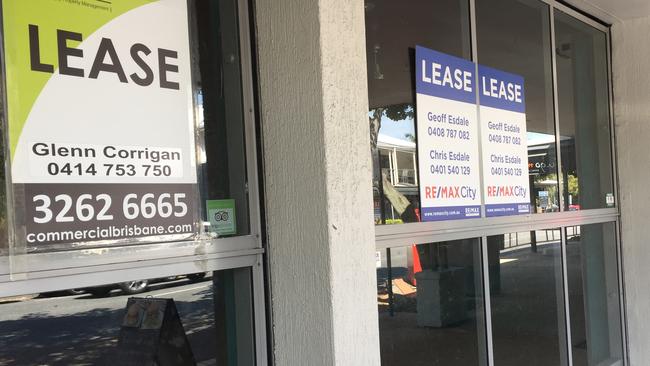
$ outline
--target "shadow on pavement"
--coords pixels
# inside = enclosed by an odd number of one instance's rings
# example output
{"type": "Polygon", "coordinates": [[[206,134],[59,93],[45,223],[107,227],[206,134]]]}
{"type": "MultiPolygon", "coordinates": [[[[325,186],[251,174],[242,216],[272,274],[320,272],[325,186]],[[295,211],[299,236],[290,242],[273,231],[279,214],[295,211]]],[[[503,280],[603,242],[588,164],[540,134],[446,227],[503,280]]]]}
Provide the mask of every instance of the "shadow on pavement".
{"type": "MultiPolygon", "coordinates": [[[[119,329],[124,313],[124,308],[115,309],[100,307],[90,311],[61,315],[53,315],[42,312],[26,314],[18,319],[0,322],[0,366],[54,365],[108,365],[117,344],[119,329]]],[[[197,361],[215,358],[213,354],[216,342],[213,311],[212,291],[210,287],[196,290],[193,301],[175,301],[197,361]]],[[[123,296],[124,306],[129,296],[123,296]]],[[[82,296],[76,299],[88,298],[88,296],[82,296]]],[[[163,284],[161,289],[168,285],[163,284]]]]}

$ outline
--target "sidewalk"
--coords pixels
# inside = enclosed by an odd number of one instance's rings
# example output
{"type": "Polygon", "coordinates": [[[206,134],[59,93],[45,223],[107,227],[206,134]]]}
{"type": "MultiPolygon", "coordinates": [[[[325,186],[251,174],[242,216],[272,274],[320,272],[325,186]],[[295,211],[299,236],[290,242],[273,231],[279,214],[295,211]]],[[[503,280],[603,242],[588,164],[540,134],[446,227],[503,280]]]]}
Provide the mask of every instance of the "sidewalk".
{"type": "Polygon", "coordinates": [[[29,295],[25,295],[10,297],[0,297],[0,304],[4,303],[15,302],[25,301],[30,300],[37,297],[39,295],[37,294],[33,294],[29,295]]]}

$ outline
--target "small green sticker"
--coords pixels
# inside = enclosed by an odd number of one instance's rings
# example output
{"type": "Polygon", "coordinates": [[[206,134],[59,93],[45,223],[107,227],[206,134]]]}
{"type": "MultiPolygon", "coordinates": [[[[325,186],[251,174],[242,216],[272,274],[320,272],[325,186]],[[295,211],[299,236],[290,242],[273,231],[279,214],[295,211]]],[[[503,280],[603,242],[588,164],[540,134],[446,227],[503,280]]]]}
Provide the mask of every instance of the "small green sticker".
{"type": "Polygon", "coordinates": [[[210,230],[217,233],[219,235],[232,235],[237,233],[236,224],[235,199],[226,199],[224,200],[207,200],[206,205],[210,226],[210,230]]]}

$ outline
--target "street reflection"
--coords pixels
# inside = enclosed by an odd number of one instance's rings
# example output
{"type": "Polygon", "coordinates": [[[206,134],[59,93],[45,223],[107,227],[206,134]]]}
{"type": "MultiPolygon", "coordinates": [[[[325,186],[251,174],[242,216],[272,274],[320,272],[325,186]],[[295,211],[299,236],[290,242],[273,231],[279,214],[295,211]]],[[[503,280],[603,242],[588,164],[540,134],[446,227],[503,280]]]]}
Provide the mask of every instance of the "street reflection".
{"type": "Polygon", "coordinates": [[[385,251],[377,256],[378,296],[381,355],[382,365],[464,365],[479,365],[484,356],[485,344],[484,326],[478,325],[482,318],[483,306],[480,266],[480,247],[478,238],[418,245],[385,251]]]}
{"type": "MultiPolygon", "coordinates": [[[[121,323],[124,316],[124,309],[129,296],[116,289],[108,297],[96,297],[88,293],[70,295],[68,291],[0,299],[0,365],[6,366],[21,365],[102,365],[109,364],[116,347],[121,323]]],[[[179,313],[197,362],[204,365],[216,364],[215,349],[217,333],[215,329],[212,278],[210,276],[197,282],[192,282],[185,278],[169,282],[152,283],[148,292],[137,296],[151,296],[157,298],[173,298],[179,313]]]]}
{"type": "MultiPolygon", "coordinates": [[[[562,272],[561,233],[559,229],[551,229],[528,232],[518,232],[488,237],[488,254],[493,345],[495,365],[561,366],[565,364],[566,356],[566,340],[564,332],[564,302],[562,272]]],[[[579,229],[572,226],[571,230],[579,233],[579,229]]]]}

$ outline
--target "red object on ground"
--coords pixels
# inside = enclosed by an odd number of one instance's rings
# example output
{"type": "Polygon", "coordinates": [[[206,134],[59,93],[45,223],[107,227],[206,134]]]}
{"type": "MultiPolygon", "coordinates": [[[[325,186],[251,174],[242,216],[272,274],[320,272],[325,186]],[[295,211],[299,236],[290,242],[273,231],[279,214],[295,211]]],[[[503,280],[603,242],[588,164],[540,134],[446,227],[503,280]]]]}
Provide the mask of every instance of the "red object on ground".
{"type": "MultiPolygon", "coordinates": [[[[410,283],[417,287],[416,279],[415,278],[415,274],[422,271],[421,263],[417,249],[417,245],[412,245],[412,255],[413,261],[412,266],[409,270],[409,275],[408,273],[410,283]]],[[[421,222],[420,211],[418,208],[414,210],[419,222],[420,220],[421,222]]]]}
{"type": "Polygon", "coordinates": [[[412,245],[413,266],[409,270],[412,284],[415,286],[417,285],[415,277],[415,274],[422,271],[422,269],[419,256],[416,245],[412,245]]]}

